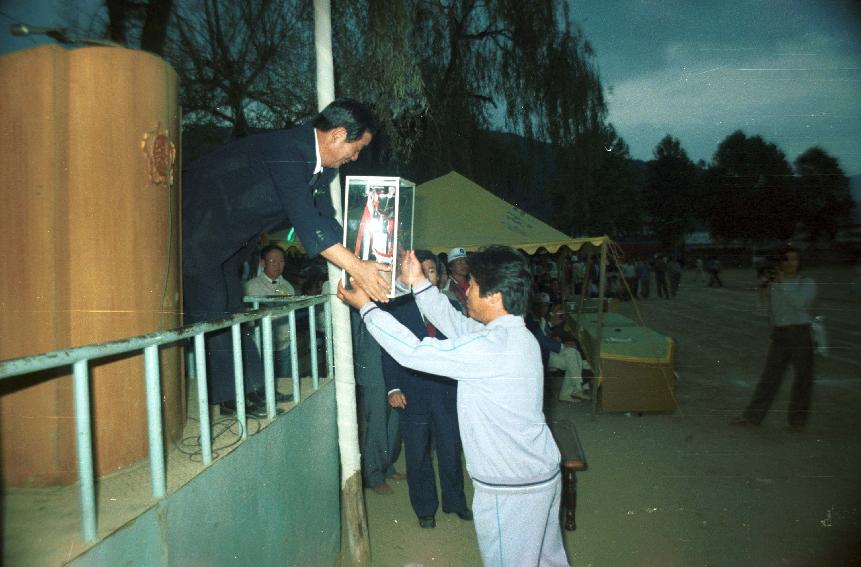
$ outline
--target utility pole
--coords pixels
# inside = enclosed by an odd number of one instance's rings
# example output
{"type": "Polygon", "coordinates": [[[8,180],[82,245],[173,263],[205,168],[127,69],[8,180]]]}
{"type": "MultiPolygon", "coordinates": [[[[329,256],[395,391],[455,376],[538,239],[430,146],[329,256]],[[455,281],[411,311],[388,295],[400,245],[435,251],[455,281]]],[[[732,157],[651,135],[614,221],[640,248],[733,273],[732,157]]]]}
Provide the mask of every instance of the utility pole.
{"type": "MultiPolygon", "coordinates": [[[[341,553],[345,560],[348,556],[352,565],[367,565],[371,559],[366,516],[364,507],[357,420],[354,371],[349,307],[337,299],[333,293],[330,297],[333,331],[338,437],[341,465],[342,533],[346,534],[347,554],[341,553]]],[[[331,9],[330,0],[314,0],[315,43],[317,74],[317,86],[318,108],[322,109],[334,100],[334,79],[331,34],[331,9]]],[[[337,220],[343,224],[342,195],[339,177],[336,176],[329,188],[337,220]]],[[[342,271],[329,262],[328,269],[330,291],[335,292],[342,271]]]]}

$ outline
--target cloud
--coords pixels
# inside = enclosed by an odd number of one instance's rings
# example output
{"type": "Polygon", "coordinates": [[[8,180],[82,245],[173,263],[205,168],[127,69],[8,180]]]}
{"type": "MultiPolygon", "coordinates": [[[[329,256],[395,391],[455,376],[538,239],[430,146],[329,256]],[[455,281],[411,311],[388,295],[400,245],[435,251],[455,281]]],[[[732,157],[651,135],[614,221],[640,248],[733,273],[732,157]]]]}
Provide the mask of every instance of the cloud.
{"type": "Polygon", "coordinates": [[[668,44],[659,52],[664,65],[654,72],[615,84],[608,91],[609,119],[631,146],[633,156],[647,158],[658,139],[632,142],[630,134],[652,132],[671,133],[687,147],[686,138],[699,145],[712,144],[710,149],[700,148],[700,156],[689,150],[693,159],[709,158],[719,140],[738,128],[751,135],[760,134],[781,146],[791,159],[806,148],[818,144],[830,149],[844,163],[848,160],[856,171],[861,171],[861,154],[852,154],[861,144],[861,57],[844,43],[824,35],[808,34],[795,41],[765,46],[759,45],[719,46],[679,42],[668,44]]]}

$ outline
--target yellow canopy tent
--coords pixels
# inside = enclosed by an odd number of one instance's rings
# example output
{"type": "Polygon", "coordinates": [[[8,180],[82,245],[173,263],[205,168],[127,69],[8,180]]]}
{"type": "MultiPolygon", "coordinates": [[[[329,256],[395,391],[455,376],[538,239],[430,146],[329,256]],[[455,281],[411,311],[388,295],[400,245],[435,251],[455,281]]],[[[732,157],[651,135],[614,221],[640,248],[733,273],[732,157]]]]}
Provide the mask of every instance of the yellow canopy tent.
{"type": "Polygon", "coordinates": [[[452,172],[417,186],[415,199],[414,240],[415,247],[428,249],[436,253],[447,252],[452,248],[462,246],[468,251],[474,251],[491,244],[507,245],[521,249],[531,254],[543,247],[553,254],[563,245],[576,252],[585,246],[593,246],[596,250],[611,241],[607,236],[580,238],[572,238],[499,198],[480,186],[456,172],[452,172]]]}

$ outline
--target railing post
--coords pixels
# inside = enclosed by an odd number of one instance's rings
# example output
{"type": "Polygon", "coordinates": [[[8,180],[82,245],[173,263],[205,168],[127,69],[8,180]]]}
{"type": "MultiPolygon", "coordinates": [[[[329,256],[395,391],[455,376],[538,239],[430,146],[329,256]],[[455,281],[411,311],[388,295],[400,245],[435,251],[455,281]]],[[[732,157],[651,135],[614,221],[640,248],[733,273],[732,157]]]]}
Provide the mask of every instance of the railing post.
{"type": "Polygon", "coordinates": [[[246,415],[244,388],[244,371],[242,361],[242,351],[240,325],[241,324],[237,323],[231,326],[231,330],[233,353],[233,362],[235,383],[236,405],[236,413],[238,422],[241,426],[241,439],[247,438],[246,415]]]}
{"type": "Polygon", "coordinates": [[[73,364],[76,422],[76,428],[81,508],[83,537],[86,542],[91,542],[95,540],[97,535],[92,444],[88,366],[88,360],[81,360],[73,364]]]}
{"type": "Polygon", "coordinates": [[[333,341],[332,318],[331,298],[324,303],[324,310],[326,346],[327,372],[327,378],[331,379],[334,378],[334,358],[333,341]]]}
{"type": "Polygon", "coordinates": [[[164,498],[166,491],[162,419],[161,406],[160,379],[158,344],[144,348],[145,377],[147,404],[148,432],[152,493],[154,498],[164,498]]]}
{"type": "Polygon", "coordinates": [[[274,419],[276,414],[275,391],[273,354],[273,346],[272,315],[265,315],[262,320],[262,329],[264,382],[266,402],[267,415],[269,419],[274,419]]]}
{"type": "Polygon", "coordinates": [[[204,332],[194,336],[198,402],[200,431],[200,438],[202,461],[205,466],[211,464],[212,458],[211,436],[207,384],[206,361],[205,351],[204,332]]]}
{"type": "Polygon", "coordinates": [[[309,325],[310,347],[310,357],[312,381],[313,389],[316,391],[319,387],[319,379],[316,330],[316,320],[315,305],[311,304],[308,308],[309,325]]]}
{"type": "Polygon", "coordinates": [[[296,341],[296,323],[295,310],[291,310],[288,317],[289,325],[289,330],[291,339],[290,346],[291,368],[291,372],[293,395],[293,400],[295,404],[299,404],[301,395],[300,388],[298,362],[298,355],[296,341]]]}

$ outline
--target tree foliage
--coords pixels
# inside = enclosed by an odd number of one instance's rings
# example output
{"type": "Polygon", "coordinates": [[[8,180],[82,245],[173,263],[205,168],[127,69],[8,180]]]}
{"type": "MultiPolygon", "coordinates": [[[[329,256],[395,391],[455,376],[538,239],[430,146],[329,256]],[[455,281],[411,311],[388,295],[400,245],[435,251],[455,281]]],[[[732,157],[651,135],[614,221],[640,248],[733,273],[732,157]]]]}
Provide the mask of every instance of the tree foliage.
{"type": "Polygon", "coordinates": [[[648,161],[645,188],[645,204],[651,218],[652,230],[665,246],[674,247],[678,245],[692,228],[696,217],[698,199],[700,194],[701,177],[700,171],[688,157],[679,140],[667,134],[654,149],[654,161],[648,161]]]}
{"type": "MultiPolygon", "coordinates": [[[[395,128],[386,129],[391,141],[407,141],[408,148],[416,151],[406,169],[416,178],[429,178],[456,169],[467,176],[475,176],[475,153],[486,131],[505,126],[512,132],[550,142],[573,144],[577,134],[601,122],[605,112],[600,83],[590,61],[591,49],[577,30],[573,30],[563,2],[525,2],[509,0],[442,2],[423,0],[366,0],[339,4],[334,24],[342,28],[333,35],[339,38],[336,55],[340,85],[350,85],[350,91],[368,93],[385,119],[390,116],[395,128]],[[354,29],[368,30],[362,34],[349,33],[354,29]]],[[[404,157],[407,153],[396,147],[392,155],[404,157]]]]}
{"type": "Polygon", "coordinates": [[[186,122],[203,123],[230,127],[235,138],[246,135],[254,128],[277,128],[292,124],[314,113],[313,57],[309,54],[309,46],[313,45],[310,13],[302,4],[288,0],[250,0],[239,2],[226,2],[222,0],[189,0],[177,9],[167,55],[181,77],[180,94],[186,122]]]}
{"type": "Polygon", "coordinates": [[[703,214],[713,235],[720,238],[751,240],[790,239],[794,233],[799,218],[794,177],[783,152],[774,144],[765,142],[760,136],[747,137],[742,131],[736,131],[721,142],[714,155],[712,166],[706,174],[706,187],[703,203],[703,214]]]}
{"type": "Polygon", "coordinates": [[[386,153],[383,160],[397,167],[409,160],[416,142],[420,122],[428,107],[427,93],[415,48],[415,32],[407,4],[401,0],[367,0],[367,2],[345,2],[336,4],[333,26],[337,26],[340,31],[332,34],[335,43],[338,90],[373,106],[381,123],[381,136],[386,153]]]}
{"type": "Polygon", "coordinates": [[[854,203],[851,196],[848,179],[836,160],[819,147],[813,147],[801,154],[794,163],[798,178],[798,200],[800,219],[808,233],[808,237],[813,241],[821,239],[833,240],[839,228],[851,222],[851,216],[854,203]]]}
{"type": "Polygon", "coordinates": [[[549,194],[556,212],[555,225],[568,234],[576,236],[599,234],[621,235],[638,233],[641,226],[643,209],[640,196],[638,175],[630,158],[628,146],[610,125],[581,133],[574,145],[558,147],[556,184],[552,186],[549,194]]]}

